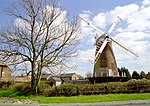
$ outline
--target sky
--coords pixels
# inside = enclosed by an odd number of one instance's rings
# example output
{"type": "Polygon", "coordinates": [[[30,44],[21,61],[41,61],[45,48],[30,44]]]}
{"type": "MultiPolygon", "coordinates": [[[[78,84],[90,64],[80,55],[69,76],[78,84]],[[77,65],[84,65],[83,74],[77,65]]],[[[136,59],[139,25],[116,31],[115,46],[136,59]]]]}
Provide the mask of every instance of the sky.
{"type": "MultiPolygon", "coordinates": [[[[144,73],[150,72],[150,55],[149,57],[150,49],[150,0],[60,0],[60,2],[66,11],[71,15],[75,16],[79,16],[85,19],[89,22],[93,24],[93,25],[107,33],[111,25],[116,19],[118,15],[122,20],[118,25],[112,32],[113,38],[140,56],[136,59],[132,56],[127,53],[126,53],[115,45],[113,45],[113,48],[115,55],[118,67],[125,67],[130,70],[131,75],[134,70],[135,70],[140,73],[142,71],[146,72],[144,73]]],[[[71,72],[76,72],[77,74],[81,74],[82,76],[86,76],[84,75],[89,72],[93,73],[93,63],[90,61],[93,61],[94,57],[95,47],[94,42],[95,42],[94,38],[97,32],[95,30],[88,26],[83,22],[81,22],[82,32],[80,36],[81,43],[80,44],[80,50],[78,50],[79,56],[73,59],[73,61],[77,64],[77,68],[73,70],[68,71],[71,72]]],[[[1,29],[8,24],[13,23],[15,19],[7,15],[4,11],[4,10],[8,8],[10,3],[18,1],[19,0],[0,0],[0,29],[1,29]]]]}

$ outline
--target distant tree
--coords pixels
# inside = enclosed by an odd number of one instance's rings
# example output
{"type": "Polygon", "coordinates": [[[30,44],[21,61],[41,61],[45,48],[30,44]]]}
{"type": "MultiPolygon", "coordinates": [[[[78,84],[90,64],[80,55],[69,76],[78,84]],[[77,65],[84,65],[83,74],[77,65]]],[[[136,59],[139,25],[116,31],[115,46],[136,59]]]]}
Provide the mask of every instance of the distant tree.
{"type": "Polygon", "coordinates": [[[122,70],[119,68],[118,67],[119,76],[122,76],[122,70]]]}
{"type": "Polygon", "coordinates": [[[86,78],[93,77],[93,76],[92,72],[87,72],[86,74],[86,78]]]}
{"type": "Polygon", "coordinates": [[[144,71],[141,71],[140,74],[140,78],[146,78],[146,75],[144,71]]]}
{"type": "Polygon", "coordinates": [[[135,79],[139,79],[140,77],[139,73],[136,71],[135,70],[132,74],[132,78],[135,79]]]}
{"type": "Polygon", "coordinates": [[[126,80],[130,80],[131,79],[131,75],[128,70],[127,68],[123,67],[122,66],[120,70],[122,71],[120,72],[124,72],[126,76],[126,80]]]}

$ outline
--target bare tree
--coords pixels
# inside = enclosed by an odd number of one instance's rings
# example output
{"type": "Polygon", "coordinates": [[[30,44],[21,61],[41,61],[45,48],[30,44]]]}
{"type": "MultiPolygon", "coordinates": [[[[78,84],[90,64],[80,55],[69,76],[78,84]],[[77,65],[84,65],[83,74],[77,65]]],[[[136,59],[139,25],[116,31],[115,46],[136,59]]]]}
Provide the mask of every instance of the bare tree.
{"type": "Polygon", "coordinates": [[[56,0],[22,0],[20,3],[21,8],[17,8],[17,6],[13,4],[10,7],[6,12],[15,17],[16,17],[16,19],[14,25],[0,32],[0,39],[1,47],[0,49],[1,55],[4,59],[16,65],[26,62],[30,63],[31,67],[31,88],[36,91],[39,84],[41,75],[43,69],[48,69],[52,71],[52,69],[63,65],[63,66],[67,65],[65,64],[70,58],[70,57],[74,56],[77,49],[76,49],[79,38],[79,26],[78,21],[74,18],[69,17],[69,16],[66,11],[63,10],[61,6],[58,5],[58,1],[56,0]]]}

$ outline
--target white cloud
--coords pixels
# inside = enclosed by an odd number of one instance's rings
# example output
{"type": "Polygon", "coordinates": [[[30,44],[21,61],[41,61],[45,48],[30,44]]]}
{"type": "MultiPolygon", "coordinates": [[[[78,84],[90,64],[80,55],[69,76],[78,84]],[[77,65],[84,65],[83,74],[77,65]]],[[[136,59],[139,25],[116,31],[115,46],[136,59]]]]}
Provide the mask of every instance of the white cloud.
{"type": "Polygon", "coordinates": [[[93,18],[93,22],[97,25],[101,27],[105,27],[108,23],[111,23],[115,21],[117,16],[118,16],[122,19],[125,19],[126,18],[135,12],[139,10],[139,6],[135,4],[129,4],[131,5],[124,6],[120,6],[114,7],[116,8],[110,11],[108,11],[104,13],[99,13],[93,18]]]}
{"type": "Polygon", "coordinates": [[[98,27],[102,27],[100,28],[104,27],[103,28],[105,27],[106,19],[106,14],[104,13],[99,13],[98,15],[93,18],[93,23],[98,27]]]}
{"type": "Polygon", "coordinates": [[[77,66],[76,72],[81,75],[84,76],[85,76],[87,72],[93,72],[93,62],[92,64],[94,57],[95,49],[90,49],[86,50],[79,50],[78,53],[79,54],[78,57],[74,58],[73,60],[76,62],[78,67],[77,66]]]}
{"type": "Polygon", "coordinates": [[[150,0],[143,0],[142,4],[144,5],[142,6],[149,6],[150,4],[150,0]]]}
{"type": "Polygon", "coordinates": [[[150,12],[150,7],[145,7],[147,8],[143,8],[136,12],[130,15],[127,20],[128,26],[125,30],[128,31],[144,31],[148,29],[150,29],[150,20],[149,22],[150,18],[150,14],[149,10],[150,12]]]}
{"type": "Polygon", "coordinates": [[[115,10],[110,11],[110,15],[109,13],[108,17],[109,15],[114,18],[118,16],[122,18],[123,19],[127,18],[128,16],[139,10],[139,6],[135,4],[129,4],[131,5],[123,6],[119,6],[114,9],[115,10]]]}

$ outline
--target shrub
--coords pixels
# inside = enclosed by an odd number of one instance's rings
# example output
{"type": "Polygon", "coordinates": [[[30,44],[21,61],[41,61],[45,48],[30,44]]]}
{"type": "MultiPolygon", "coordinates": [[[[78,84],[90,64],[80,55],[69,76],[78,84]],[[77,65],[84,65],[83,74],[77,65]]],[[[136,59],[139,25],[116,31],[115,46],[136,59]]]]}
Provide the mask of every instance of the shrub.
{"type": "Polygon", "coordinates": [[[0,88],[5,88],[6,84],[6,82],[2,81],[0,83],[0,88]]]}
{"type": "Polygon", "coordinates": [[[63,85],[57,88],[56,90],[59,90],[56,92],[60,95],[69,96],[73,96],[77,95],[77,86],[74,84],[67,84],[63,85]]]}
{"type": "Polygon", "coordinates": [[[96,85],[90,84],[85,84],[87,85],[83,85],[79,86],[79,94],[82,95],[95,95],[107,93],[107,89],[106,91],[107,87],[106,89],[106,84],[94,84],[96,85]]]}
{"type": "Polygon", "coordinates": [[[150,92],[150,81],[149,80],[145,80],[141,79],[142,80],[129,80],[129,81],[124,83],[126,87],[127,88],[126,93],[145,93],[150,92]]]}
{"type": "Polygon", "coordinates": [[[29,95],[34,94],[34,90],[33,92],[31,89],[30,83],[18,83],[14,85],[14,89],[16,89],[16,90],[21,92],[21,95],[29,95]]]}
{"type": "Polygon", "coordinates": [[[122,82],[111,82],[107,84],[107,87],[108,93],[122,93],[123,90],[124,92],[124,87],[122,82]]]}
{"type": "Polygon", "coordinates": [[[41,81],[40,85],[38,87],[38,95],[41,95],[48,96],[51,89],[50,85],[46,82],[42,81],[41,81]]]}
{"type": "Polygon", "coordinates": [[[0,81],[0,88],[3,89],[7,89],[11,87],[9,86],[11,86],[15,83],[12,81],[7,81],[9,82],[4,81],[0,81]]]}
{"type": "Polygon", "coordinates": [[[49,95],[50,96],[73,96],[78,95],[78,86],[74,84],[64,84],[66,85],[62,85],[58,87],[52,87],[54,88],[50,90],[49,95]]]}

